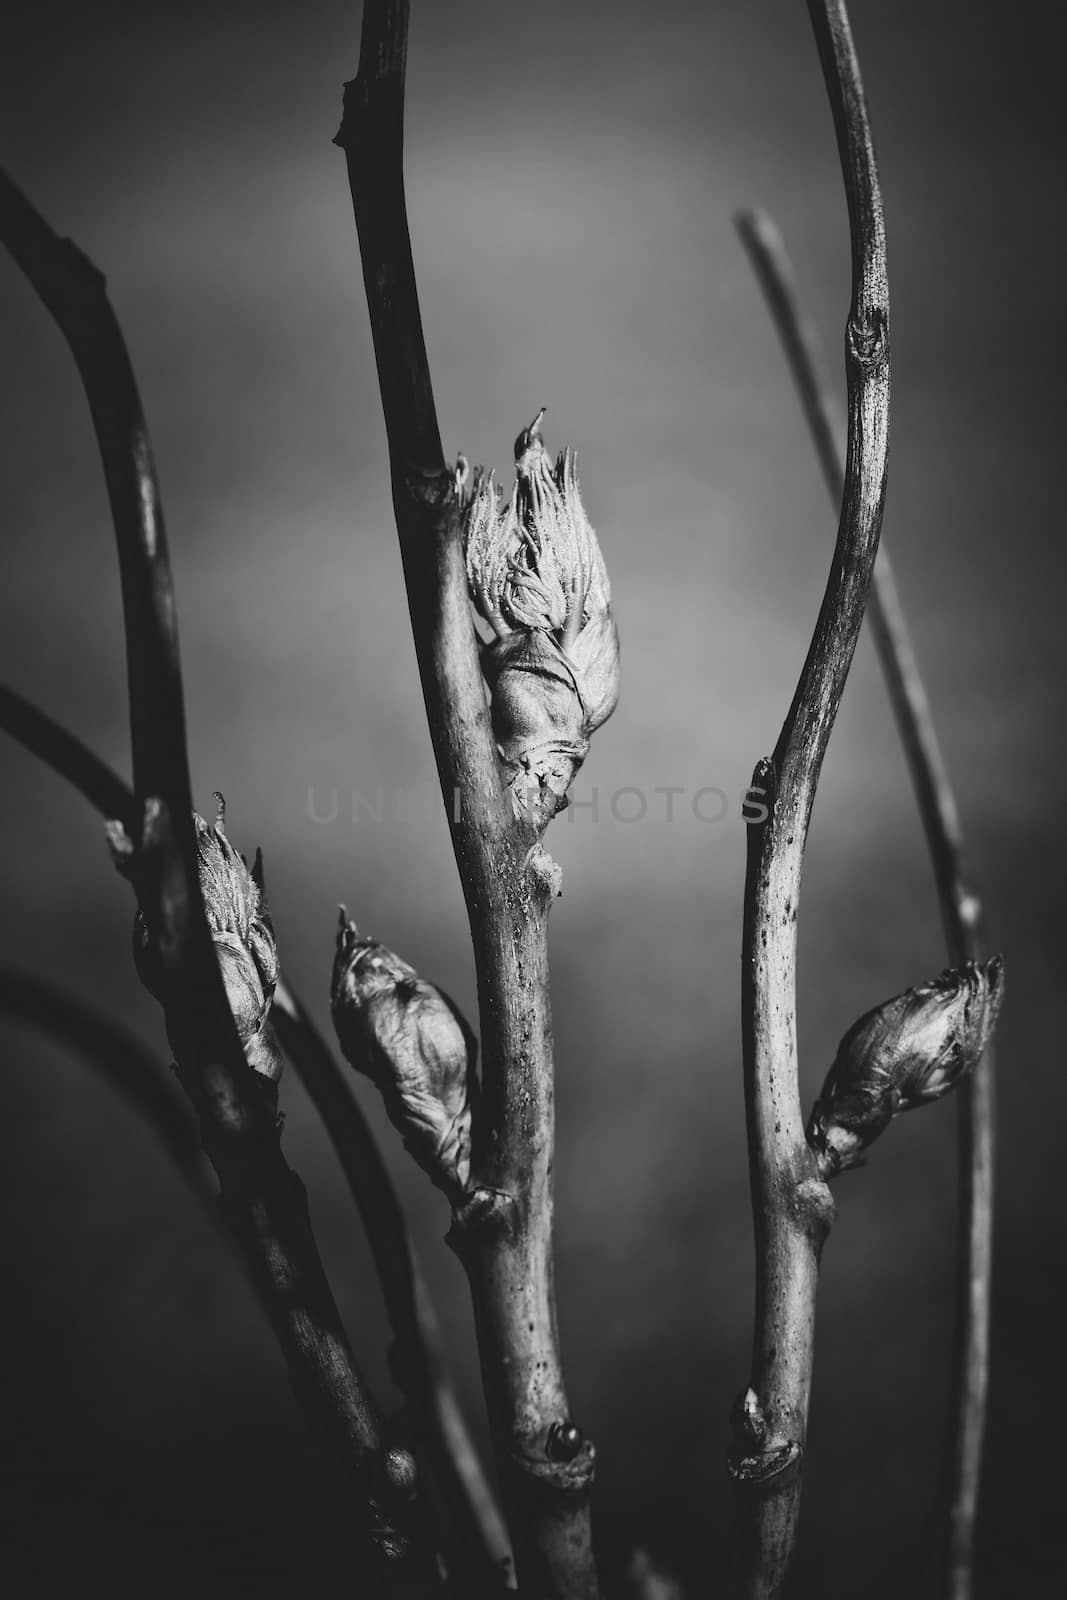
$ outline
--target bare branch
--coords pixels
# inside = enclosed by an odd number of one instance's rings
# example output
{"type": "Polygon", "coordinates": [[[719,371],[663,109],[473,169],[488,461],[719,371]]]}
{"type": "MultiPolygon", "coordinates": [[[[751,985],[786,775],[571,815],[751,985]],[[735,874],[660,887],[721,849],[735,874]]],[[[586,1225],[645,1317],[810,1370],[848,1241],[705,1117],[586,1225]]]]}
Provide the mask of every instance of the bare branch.
{"type": "MultiPolygon", "coordinates": [[[[920,815],[928,840],[950,960],[957,966],[977,955],[967,941],[981,916],[977,895],[968,882],[958,810],[885,543],[879,547],[867,612],[915,789],[920,815]]],[[[845,482],[844,419],[827,373],[818,335],[800,301],[792,267],[778,228],[765,213],[744,213],[737,217],[738,230],[762,288],[794,378],[827,486],[835,506],[840,504],[845,482]]]]}
{"type": "Polygon", "coordinates": [[[85,387],[103,464],[116,535],[123,598],[135,787],[138,796],[159,795],[174,809],[191,810],[191,802],[175,612],[161,502],[147,427],[123,335],[107,297],[105,278],[72,241],[58,237],[5,172],[0,172],[0,236],[67,340],[85,387]]]}
{"type": "Polygon", "coordinates": [[[368,1538],[361,1547],[387,1593],[429,1595],[439,1586],[432,1561],[416,1534],[410,1457],[384,1448],[377,1410],[353,1361],[311,1229],[304,1187],[282,1157],[275,1095],[252,1070],[237,1035],[203,908],[191,801],[173,586],[147,428],[125,344],[99,272],[73,244],[58,237],[6,175],[0,174],[0,236],[67,338],[84,383],[104,465],[119,555],[126,633],[133,768],[141,829],[133,834],[130,866],[146,925],[173,984],[175,1003],[167,1007],[168,1024],[181,1024],[180,1078],[198,1113],[204,1147],[219,1177],[223,1213],[250,1265],[287,1362],[291,1383],[306,1412],[353,1480],[356,1518],[368,1538]]]}
{"type": "Polygon", "coordinates": [[[484,1093],[475,1134],[473,1199],[458,1212],[451,1237],[470,1278],[484,1383],[520,1586],[548,1599],[590,1600],[598,1593],[588,1514],[594,1450],[570,1421],[556,1330],[551,1250],[553,1127],[553,1083],[547,953],[547,915],[559,881],[531,819],[515,816],[507,800],[489,722],[461,545],[457,480],[444,463],[419,312],[403,185],[403,102],[408,13],[407,0],[366,0],[358,75],[346,88],[343,122],[336,141],[346,154],[389,444],[393,497],[424,699],[472,931],[479,990],[484,1093]]]}
{"type": "MultiPolygon", "coordinates": [[[[142,911],[151,930],[186,976],[190,1011],[201,1020],[201,1033],[213,1039],[213,1060],[203,1073],[204,1109],[235,1106],[250,1098],[252,1076],[236,1036],[202,911],[194,840],[174,597],[161,507],[147,428],[127,350],[100,272],[71,241],[58,237],[7,175],[0,172],[0,236],[68,341],[84,384],[100,448],[116,537],[123,598],[136,810],[131,838],[137,847],[146,805],[160,802],[168,816],[173,848],[160,841],[155,860],[146,861],[142,911]]],[[[251,1111],[250,1123],[264,1123],[267,1113],[251,1111]]]]}
{"type": "Polygon", "coordinates": [[[739,1532],[734,1579],[738,1594],[772,1596],[782,1589],[795,1541],[811,1380],[818,1260],[833,1217],[833,1204],[807,1143],[799,1096],[796,1036],[796,926],[803,854],[819,773],[858,637],[877,550],[884,502],[889,403],[888,297],[882,210],[869,123],[845,6],[838,0],[810,0],[809,7],[835,123],[849,212],[854,277],[846,340],[848,391],[848,454],[836,549],[808,655],[772,758],[758,764],[753,780],[768,809],[765,821],[750,826],[743,941],[742,1022],[750,1172],[756,1239],[756,1302],[750,1386],[737,1407],[732,1473],[738,1488],[739,1532]]]}
{"type": "MultiPolygon", "coordinates": [[[[991,1037],[972,1078],[961,1086],[959,1227],[960,1233],[955,1381],[946,1466],[945,1594],[951,1600],[966,1600],[971,1593],[974,1536],[988,1385],[993,1218],[995,1042],[991,1037]]],[[[981,902],[967,869],[958,809],[885,543],[879,549],[867,611],[912,779],[933,867],[950,965],[980,962],[984,956],[981,902]]],[[[737,226],[766,298],[795,381],[831,498],[838,504],[845,488],[844,423],[815,329],[802,304],[785,244],[772,220],[763,213],[740,215],[737,226]]]]}

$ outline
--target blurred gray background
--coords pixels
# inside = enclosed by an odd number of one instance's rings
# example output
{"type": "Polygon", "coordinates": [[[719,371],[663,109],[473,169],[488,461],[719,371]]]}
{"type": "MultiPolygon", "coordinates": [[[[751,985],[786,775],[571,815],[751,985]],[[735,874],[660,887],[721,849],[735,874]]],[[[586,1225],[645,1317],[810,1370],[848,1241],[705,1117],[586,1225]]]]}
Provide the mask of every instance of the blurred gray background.
{"type": "MultiPolygon", "coordinates": [[[[731,1511],[723,1469],[727,1412],[747,1373],[753,1274],[737,1020],[745,787],[789,703],[824,583],[836,527],[777,344],[731,225],[740,204],[774,211],[838,371],[848,293],[847,225],[832,128],[804,5],[742,0],[706,5],[455,3],[413,6],[406,151],[414,248],[445,447],[509,472],[513,436],[546,403],[548,445],[578,448],[584,496],[610,568],[623,644],[624,694],[576,783],[577,807],[548,837],[566,878],[551,930],[559,1078],[558,1275],[562,1337],[574,1413],[600,1447],[598,1530],[610,1561],[640,1537],[688,1576],[720,1567],[731,1511]]],[[[426,734],[392,525],[381,414],[343,159],[330,142],[357,58],[360,6],[333,0],[315,7],[20,4],[11,15],[0,103],[4,160],[49,219],[106,270],[154,431],[178,591],[194,779],[203,809],[222,788],[236,844],[264,848],[283,965],[324,1024],[336,901],[476,1014],[464,915],[426,734]]],[[[1053,230],[1063,155],[1048,7],[856,2],[851,9],[880,152],[889,234],[895,366],[890,486],[885,526],[956,782],[994,946],[1005,950],[994,1364],[981,1537],[981,1595],[1062,1593],[1063,1101],[1060,990],[1063,613],[1058,492],[1060,277],[1053,230]]],[[[30,1578],[98,1568],[130,1584],[158,1568],[224,1588],[344,1570],[344,1509],[318,1472],[271,1341],[233,1264],[128,1110],[68,1056],[4,1024],[3,1425],[7,1536],[30,1578]]],[[[896,1126],[863,1173],[843,1180],[820,1292],[814,1407],[796,1594],[895,1596],[914,1584],[938,1472],[952,1319],[956,1107],[949,1103],[896,1126]]],[[[0,672],[128,773],[121,611],[106,502],[83,395],[65,347],[14,268],[1,262],[4,566],[0,672]]],[[[814,813],[801,919],[800,1032],[806,1103],[856,1014],[941,968],[944,954],[924,846],[869,640],[861,640],[814,813]]],[[[99,819],[56,779],[4,742],[1,959],[70,982],[165,1051],[160,1021],[129,961],[130,895],[108,866],[99,819]]],[[[296,1081],[283,1083],[286,1133],[357,1349],[385,1395],[386,1330],[343,1182],[296,1081]]],[[[448,1217],[361,1085],[427,1260],[465,1400],[482,1426],[463,1276],[440,1242],[448,1217]]]]}

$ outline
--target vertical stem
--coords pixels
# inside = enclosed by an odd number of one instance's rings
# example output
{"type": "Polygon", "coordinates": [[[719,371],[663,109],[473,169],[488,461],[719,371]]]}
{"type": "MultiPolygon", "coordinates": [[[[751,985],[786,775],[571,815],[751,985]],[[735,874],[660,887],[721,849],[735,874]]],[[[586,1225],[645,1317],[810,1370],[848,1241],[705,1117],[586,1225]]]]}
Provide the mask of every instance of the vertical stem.
{"type": "Polygon", "coordinates": [[[552,1265],[553,1066],[547,947],[548,913],[555,890],[551,868],[529,819],[513,816],[504,788],[491,731],[467,589],[456,481],[444,463],[418,304],[403,185],[403,99],[408,13],[407,0],[365,0],[358,76],[346,86],[344,116],[336,141],[346,154],[390,453],[393,498],[423,693],[472,933],[479,994],[484,1093],[475,1138],[472,1200],[457,1214],[451,1237],[469,1276],[489,1416],[520,1586],[534,1600],[593,1600],[598,1591],[592,1552],[589,1505],[594,1450],[570,1425],[557,1336],[552,1265]]]}
{"type": "MultiPolygon", "coordinates": [[[[974,1536],[988,1389],[995,1139],[995,1041],[991,1038],[973,1075],[960,1087],[957,1324],[954,1377],[945,1465],[943,1550],[943,1590],[950,1600],[969,1600],[972,1586],[974,1536]]],[[[982,908],[967,868],[957,805],[886,547],[880,545],[868,606],[871,628],[915,791],[932,864],[950,966],[983,960],[982,908]]],[[[813,324],[804,310],[784,242],[772,221],[764,213],[739,216],[738,227],[780,335],[832,500],[839,504],[845,482],[844,423],[813,324]]]]}
{"type": "Polygon", "coordinates": [[[839,0],[808,0],[834,119],[849,211],[853,280],[846,341],[848,392],[848,453],[836,548],[826,590],[800,679],[772,758],[757,765],[753,781],[768,810],[764,821],[750,826],[743,939],[742,1024],[750,1171],[756,1241],[756,1306],[750,1383],[738,1412],[733,1471],[738,1490],[739,1532],[734,1574],[735,1592],[752,1597],[776,1595],[783,1587],[796,1537],[813,1356],[815,1301],[820,1250],[833,1219],[833,1205],[806,1141],[799,1097],[796,1036],[796,927],[803,854],[819,773],[858,637],[878,546],[885,490],[889,400],[888,296],[883,216],[868,117],[845,7],[839,0]]]}

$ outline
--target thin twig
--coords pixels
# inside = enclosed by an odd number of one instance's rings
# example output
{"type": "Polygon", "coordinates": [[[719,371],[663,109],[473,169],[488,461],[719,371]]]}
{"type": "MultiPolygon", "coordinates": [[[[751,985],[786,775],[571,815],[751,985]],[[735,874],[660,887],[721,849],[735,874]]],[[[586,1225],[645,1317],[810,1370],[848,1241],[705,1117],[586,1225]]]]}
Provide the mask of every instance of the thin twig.
{"type": "Polygon", "coordinates": [[[138,823],[138,810],[132,791],[94,753],[52,719],[6,685],[0,684],[0,728],[68,780],[104,818],[118,820],[130,834],[138,823]]]}
{"type": "Polygon", "coordinates": [[[878,545],[884,499],[889,405],[888,299],[883,218],[869,123],[845,6],[838,0],[808,0],[834,119],[849,211],[853,280],[846,341],[848,392],[848,456],[836,547],[826,590],[800,679],[771,760],[760,762],[752,779],[768,810],[764,821],[750,825],[743,940],[742,1013],[747,1125],[756,1245],[756,1304],[750,1385],[737,1411],[733,1471],[738,1488],[739,1531],[734,1578],[737,1593],[760,1598],[781,1592],[795,1542],[811,1379],[818,1262],[834,1209],[805,1137],[799,1093],[796,1034],[796,927],[803,854],[819,773],[858,637],[878,545]]]}
{"type": "Polygon", "coordinates": [[[439,1587],[431,1557],[418,1537],[409,1458],[385,1449],[378,1412],[351,1354],[311,1228],[305,1188],[283,1159],[275,1104],[247,1063],[232,1019],[203,909],[193,823],[174,595],[160,501],[148,433],[129,356],[101,274],[72,243],[59,238],[5,173],[0,175],[0,236],[66,337],[83,380],[102,458],[117,542],[125,623],[134,785],[143,826],[133,835],[140,909],[180,998],[172,1013],[181,1019],[180,1079],[197,1112],[205,1150],[218,1175],[223,1213],[253,1271],[288,1366],[292,1389],[354,1483],[354,1515],[365,1536],[359,1546],[386,1593],[429,1595],[439,1587]]]}
{"type": "MultiPolygon", "coordinates": [[[[945,1594],[949,1600],[968,1600],[972,1585],[974,1536],[988,1385],[989,1318],[991,1295],[994,1143],[995,1043],[992,1037],[975,1072],[960,1088],[959,1161],[959,1277],[955,1379],[946,1467],[945,1594]]],[[[983,959],[982,904],[967,869],[958,809],[885,543],[881,544],[875,568],[867,612],[914,787],[932,862],[950,966],[983,959]]],[[[738,228],[781,338],[831,497],[838,504],[845,488],[844,423],[815,328],[802,305],[786,247],[774,222],[762,212],[738,217],[738,228]]]]}
{"type": "Polygon", "coordinates": [[[521,1590],[551,1600],[591,1600],[597,1592],[589,1513],[594,1451],[569,1420],[556,1328],[551,1252],[553,1127],[553,1083],[547,951],[548,912],[559,883],[530,818],[515,815],[507,800],[491,733],[464,568],[456,478],[444,462],[419,312],[403,185],[403,104],[408,12],[407,0],[366,0],[358,76],[346,86],[344,117],[336,141],[346,154],[388,437],[394,505],[424,698],[472,932],[479,993],[484,1088],[474,1150],[475,1199],[457,1215],[452,1236],[471,1283],[484,1386],[521,1590]]]}
{"type": "MultiPolygon", "coordinates": [[[[414,1254],[395,1191],[369,1128],[343,1074],[300,999],[283,980],[278,983],[272,1015],[278,1037],[325,1126],[344,1171],[368,1236],[396,1341],[394,1373],[415,1412],[415,1421],[430,1434],[435,1472],[442,1486],[442,1499],[468,1574],[479,1593],[499,1590],[510,1552],[505,1530],[445,1366],[433,1303],[414,1254]]],[[[13,978],[10,998],[0,973],[0,1008],[23,1014],[92,1049],[95,1062],[122,1087],[161,1100],[155,1122],[169,1126],[177,1141],[191,1142],[202,1185],[202,1151],[184,1118],[168,1111],[148,1075],[137,1075],[149,1052],[110,1021],[78,1007],[72,999],[47,1015],[48,986],[38,980],[13,978]],[[111,1060],[106,1047],[109,1037],[116,1046],[111,1060]],[[40,993],[40,1007],[31,1006],[40,993]]],[[[79,740],[15,692],[0,683],[0,727],[75,786],[105,818],[133,819],[137,802],[127,785],[79,740]]]]}
{"type": "Polygon", "coordinates": [[[106,293],[105,278],[71,240],[57,236],[7,174],[0,171],[0,236],[67,340],[82,377],[100,449],[115,530],[122,583],[135,788],[137,796],[159,795],[176,808],[191,810],[176,624],[161,504],[147,428],[125,342],[106,293]]]}

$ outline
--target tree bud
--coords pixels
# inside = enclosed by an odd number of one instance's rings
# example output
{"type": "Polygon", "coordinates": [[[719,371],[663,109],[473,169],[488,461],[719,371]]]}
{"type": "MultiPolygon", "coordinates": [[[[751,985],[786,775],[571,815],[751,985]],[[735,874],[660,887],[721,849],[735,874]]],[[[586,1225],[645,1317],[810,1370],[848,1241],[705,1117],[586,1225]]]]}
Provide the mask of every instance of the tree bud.
{"type": "Polygon", "coordinates": [[[483,650],[483,668],[490,690],[493,731],[512,786],[521,802],[536,787],[547,789],[561,802],[588,750],[590,737],[617,705],[619,689],[619,649],[607,573],[596,536],[581,504],[574,453],[565,449],[552,465],[540,436],[542,412],[516,441],[516,482],[506,503],[491,474],[478,474],[465,514],[464,534],[468,579],[474,605],[497,637],[483,650]]]}
{"type": "MultiPolygon", "coordinates": [[[[276,1083],[282,1074],[282,1059],[268,1019],[279,974],[279,966],[274,933],[264,896],[261,854],[258,850],[251,871],[225,835],[225,801],[216,793],[217,813],[213,826],[194,812],[198,873],[205,914],[231,1013],[249,1065],[262,1076],[276,1083]]],[[[135,964],[142,983],[165,1008],[180,1011],[182,1001],[173,976],[166,971],[141,912],[136,913],[133,942],[135,964]]],[[[127,874],[135,871],[128,839],[124,845],[113,824],[110,834],[115,862],[127,874]]],[[[178,1026],[177,1038],[181,1033],[180,1015],[172,1019],[178,1026]]]]}
{"type": "Polygon", "coordinates": [[[352,1066],[372,1079],[382,1095],[388,1115],[415,1160],[453,1201],[457,1201],[469,1185],[471,1150],[471,1095],[474,1084],[475,1039],[451,1001],[385,946],[361,934],[342,908],[332,977],[331,1010],[341,1050],[352,1066]]]}
{"type": "Polygon", "coordinates": [[[863,1150],[879,1136],[897,1114],[937,1100],[974,1070],[997,1021],[1003,993],[1003,960],[999,956],[981,965],[969,962],[888,1001],[861,1017],[842,1039],[810,1121],[807,1135],[825,1177],[863,1164],[863,1150]]]}

